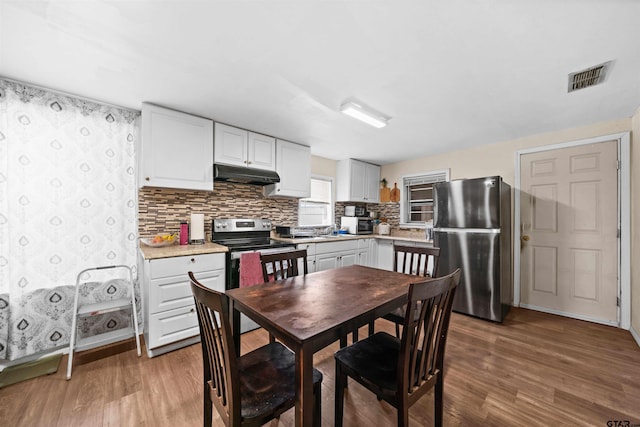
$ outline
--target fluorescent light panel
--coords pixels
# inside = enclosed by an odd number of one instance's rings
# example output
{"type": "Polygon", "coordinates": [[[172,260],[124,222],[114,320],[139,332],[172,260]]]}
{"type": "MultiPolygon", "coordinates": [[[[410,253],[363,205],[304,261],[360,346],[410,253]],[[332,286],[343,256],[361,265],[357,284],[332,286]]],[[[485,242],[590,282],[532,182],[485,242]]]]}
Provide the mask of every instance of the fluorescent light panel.
{"type": "Polygon", "coordinates": [[[345,101],[340,108],[341,112],[377,128],[381,128],[387,125],[388,120],[389,119],[376,112],[371,111],[361,104],[353,101],[345,101]]]}

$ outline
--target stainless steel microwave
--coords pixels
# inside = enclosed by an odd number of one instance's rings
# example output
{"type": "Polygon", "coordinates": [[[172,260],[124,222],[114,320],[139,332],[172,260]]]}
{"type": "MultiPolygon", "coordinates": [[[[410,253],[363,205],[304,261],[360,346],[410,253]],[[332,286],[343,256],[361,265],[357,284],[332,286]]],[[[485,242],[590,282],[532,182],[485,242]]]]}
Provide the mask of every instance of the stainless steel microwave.
{"type": "Polygon", "coordinates": [[[346,228],[349,234],[373,234],[373,229],[375,223],[373,219],[366,217],[341,217],[341,228],[346,228]]]}

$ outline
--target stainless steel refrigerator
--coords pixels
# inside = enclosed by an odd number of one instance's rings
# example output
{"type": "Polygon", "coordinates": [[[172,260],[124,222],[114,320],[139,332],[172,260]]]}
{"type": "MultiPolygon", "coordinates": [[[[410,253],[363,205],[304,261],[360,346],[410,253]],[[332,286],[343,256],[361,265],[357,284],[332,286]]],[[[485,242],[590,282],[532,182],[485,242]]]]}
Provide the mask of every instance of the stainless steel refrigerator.
{"type": "Polygon", "coordinates": [[[512,249],[511,226],[511,187],[503,181],[500,175],[482,178],[449,181],[434,184],[434,245],[441,249],[438,270],[440,276],[448,274],[460,266],[462,273],[461,280],[456,293],[453,306],[454,311],[501,323],[508,311],[512,300],[512,276],[511,259],[512,249]]]}

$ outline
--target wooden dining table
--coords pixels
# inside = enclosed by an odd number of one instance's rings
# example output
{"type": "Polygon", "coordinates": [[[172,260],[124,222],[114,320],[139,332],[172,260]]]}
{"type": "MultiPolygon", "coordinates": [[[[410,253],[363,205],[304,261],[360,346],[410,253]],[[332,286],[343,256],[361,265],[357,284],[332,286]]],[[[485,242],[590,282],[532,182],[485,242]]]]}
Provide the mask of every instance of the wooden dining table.
{"type": "MultiPolygon", "coordinates": [[[[227,291],[234,309],[234,325],[239,323],[239,311],[255,321],[293,351],[296,359],[296,387],[295,426],[312,426],[313,396],[312,379],[313,356],[315,352],[344,337],[355,329],[369,323],[406,303],[409,284],[422,279],[415,276],[363,266],[354,265],[302,275],[250,287],[232,289],[227,291]]],[[[238,350],[240,333],[234,332],[238,350]]]]}

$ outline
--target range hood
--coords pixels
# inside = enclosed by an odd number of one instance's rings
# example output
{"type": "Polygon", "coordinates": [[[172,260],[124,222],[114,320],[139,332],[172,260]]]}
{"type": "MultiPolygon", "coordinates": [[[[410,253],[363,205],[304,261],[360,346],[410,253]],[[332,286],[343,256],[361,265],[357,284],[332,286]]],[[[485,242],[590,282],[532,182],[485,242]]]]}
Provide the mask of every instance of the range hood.
{"type": "Polygon", "coordinates": [[[280,177],[276,172],[272,171],[225,165],[221,164],[214,164],[214,181],[224,181],[265,186],[280,182],[280,177]]]}

